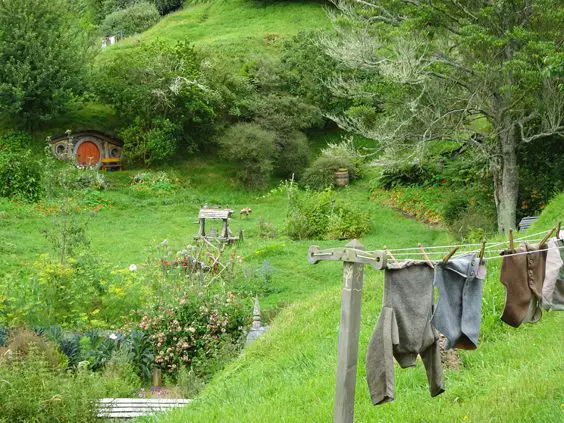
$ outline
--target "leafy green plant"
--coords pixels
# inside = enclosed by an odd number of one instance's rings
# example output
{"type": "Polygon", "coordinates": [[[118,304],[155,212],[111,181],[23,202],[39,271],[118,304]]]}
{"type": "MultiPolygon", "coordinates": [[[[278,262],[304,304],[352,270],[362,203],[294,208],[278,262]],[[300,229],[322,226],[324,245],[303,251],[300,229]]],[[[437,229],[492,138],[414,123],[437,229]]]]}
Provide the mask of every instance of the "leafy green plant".
{"type": "Polygon", "coordinates": [[[253,188],[261,188],[266,185],[273,170],[273,163],[276,152],[275,147],[276,134],[271,131],[265,130],[258,125],[253,123],[240,123],[227,129],[219,140],[222,156],[226,159],[239,164],[239,169],[237,175],[239,180],[247,186],[253,188]]]}
{"type": "Polygon", "coordinates": [[[169,175],[169,174],[163,171],[157,172],[140,172],[133,176],[131,182],[130,187],[135,191],[147,191],[152,193],[169,192],[173,190],[176,185],[173,180],[169,175]]]}
{"type": "Polygon", "coordinates": [[[53,367],[47,360],[43,352],[32,345],[25,357],[15,353],[10,362],[0,362],[0,374],[2,374],[2,394],[0,398],[0,420],[12,422],[47,421],[98,422],[96,415],[96,401],[103,397],[110,396],[129,396],[133,390],[132,386],[128,385],[127,381],[110,374],[103,375],[83,369],[76,372],[66,372],[63,366],[53,367]]]}
{"type": "Polygon", "coordinates": [[[41,176],[40,165],[35,159],[30,151],[0,151],[0,197],[4,197],[33,202],[39,199],[43,191],[41,183],[42,179],[41,176]]]}
{"type": "Polygon", "coordinates": [[[32,127],[58,116],[67,108],[71,99],[83,92],[91,56],[89,31],[82,25],[76,23],[81,20],[72,6],[65,0],[44,1],[40,0],[8,0],[0,3],[0,29],[12,28],[0,31],[0,67],[2,71],[0,79],[0,111],[12,119],[20,127],[32,127]],[[33,28],[33,34],[29,34],[29,28],[33,28]]]}
{"type": "Polygon", "coordinates": [[[13,152],[20,151],[24,151],[30,148],[33,141],[32,137],[27,132],[21,131],[10,131],[0,137],[0,152],[8,151],[13,152]]]}
{"type": "Polygon", "coordinates": [[[166,372],[175,373],[182,367],[189,367],[196,356],[205,357],[210,357],[221,344],[236,342],[242,334],[243,327],[247,325],[250,315],[245,303],[230,292],[222,293],[215,293],[208,290],[199,291],[193,289],[171,304],[163,304],[155,305],[145,311],[136,327],[147,335],[155,356],[155,363],[166,372]]]}
{"type": "Polygon", "coordinates": [[[322,150],[320,155],[305,172],[302,179],[303,184],[313,189],[321,190],[334,185],[335,179],[335,172],[339,169],[344,168],[348,170],[350,180],[360,179],[364,176],[366,171],[363,157],[354,145],[354,140],[349,137],[336,144],[332,143],[322,150]]]}
{"type": "Polygon", "coordinates": [[[156,118],[147,123],[140,118],[136,118],[133,124],[123,129],[120,133],[120,135],[124,142],[124,147],[128,160],[132,162],[139,162],[149,165],[169,160],[174,157],[178,151],[182,138],[182,129],[176,124],[167,119],[156,118]]]}
{"type": "Polygon", "coordinates": [[[286,220],[286,233],[293,240],[310,239],[346,239],[362,237],[369,230],[369,219],[367,213],[338,199],[336,192],[329,188],[319,192],[315,192],[308,190],[300,190],[291,182],[286,184],[288,199],[288,208],[286,220]]]}
{"type": "Polygon", "coordinates": [[[146,2],[135,3],[128,7],[114,12],[106,16],[101,25],[100,30],[104,36],[116,35],[120,33],[124,36],[128,36],[137,33],[143,32],[158,22],[160,18],[159,12],[153,3],[146,2]]]}

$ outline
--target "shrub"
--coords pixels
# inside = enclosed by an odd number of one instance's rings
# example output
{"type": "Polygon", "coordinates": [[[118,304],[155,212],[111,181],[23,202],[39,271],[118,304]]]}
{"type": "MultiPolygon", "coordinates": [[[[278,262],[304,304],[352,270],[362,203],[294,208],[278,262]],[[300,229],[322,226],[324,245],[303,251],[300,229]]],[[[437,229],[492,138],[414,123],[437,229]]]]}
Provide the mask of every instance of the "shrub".
{"type": "Polygon", "coordinates": [[[195,358],[213,357],[216,352],[221,349],[222,345],[237,342],[243,333],[243,328],[249,323],[250,313],[244,302],[229,292],[225,293],[214,293],[209,289],[202,291],[192,289],[172,304],[160,304],[146,311],[138,324],[138,328],[145,332],[152,346],[156,364],[169,373],[175,373],[183,367],[190,367],[195,358]]]}
{"type": "Polygon", "coordinates": [[[305,172],[302,181],[304,185],[314,189],[320,190],[332,186],[335,181],[335,172],[341,168],[346,168],[349,172],[349,177],[350,181],[362,178],[365,173],[365,168],[364,159],[354,145],[354,140],[350,137],[344,138],[342,142],[337,144],[330,144],[322,150],[320,155],[305,172]]]}
{"type": "Polygon", "coordinates": [[[158,22],[160,18],[159,12],[153,4],[146,2],[132,4],[132,5],[124,9],[116,11],[106,16],[101,25],[101,30],[104,36],[114,35],[120,33],[124,36],[128,36],[137,33],[143,32],[158,22]]]}
{"type": "Polygon", "coordinates": [[[18,151],[14,152],[10,151],[4,151],[0,152],[0,197],[5,197],[32,202],[38,200],[42,193],[41,178],[41,172],[39,164],[32,156],[31,151],[28,150],[24,152],[18,151]]]}
{"type": "Polygon", "coordinates": [[[234,162],[240,165],[237,174],[239,180],[249,188],[263,188],[267,183],[273,170],[273,163],[276,152],[275,145],[276,135],[271,131],[265,130],[258,125],[253,123],[240,123],[229,128],[219,140],[222,156],[226,159],[234,162]]]}
{"type": "Polygon", "coordinates": [[[40,353],[46,363],[50,368],[55,369],[66,366],[66,357],[58,351],[55,346],[44,338],[29,330],[25,329],[15,329],[9,333],[7,345],[7,352],[0,358],[0,362],[4,359],[10,361],[11,359],[18,360],[24,360],[34,353],[40,353]]]}
{"type": "Polygon", "coordinates": [[[307,166],[309,158],[309,149],[307,137],[301,131],[293,131],[280,136],[279,134],[277,144],[278,152],[276,166],[276,173],[282,177],[290,177],[294,175],[299,178],[307,166]]]}
{"type": "Polygon", "coordinates": [[[2,395],[0,395],[0,421],[19,422],[42,421],[77,422],[95,422],[99,420],[96,416],[96,401],[102,397],[129,396],[134,388],[121,379],[113,375],[107,375],[103,376],[84,369],[74,373],[70,372],[65,372],[63,367],[54,368],[47,362],[43,353],[32,346],[25,357],[16,357],[8,363],[0,363],[0,373],[2,377],[2,395]]]}
{"type": "MultiPolygon", "coordinates": [[[[138,159],[143,159],[147,144],[161,146],[162,135],[159,135],[157,141],[148,142],[144,133],[156,128],[165,133],[166,137],[177,139],[180,150],[193,151],[195,147],[201,147],[215,130],[215,121],[225,108],[223,93],[211,88],[203,71],[209,69],[203,61],[203,56],[194,49],[193,45],[184,40],[173,45],[160,41],[151,43],[143,43],[134,49],[125,49],[118,54],[101,58],[94,80],[96,92],[102,101],[114,107],[120,118],[127,125],[135,125],[139,133],[139,141],[129,142],[130,146],[134,145],[143,147],[138,159]],[[173,132],[170,122],[176,124],[180,132],[179,137],[169,137],[173,132]]],[[[175,149],[169,147],[168,141],[164,151],[168,152],[175,149]]],[[[157,160],[164,159],[165,155],[156,155],[157,160]]],[[[135,128],[129,138],[134,140],[135,128]]],[[[139,151],[130,149],[128,155],[139,151]]],[[[157,151],[153,148],[150,153],[157,151]]]]}
{"type": "Polygon", "coordinates": [[[0,153],[5,151],[11,152],[24,151],[30,148],[33,141],[32,137],[26,132],[20,131],[11,131],[0,137],[0,153]]]}
{"type": "Polygon", "coordinates": [[[369,219],[368,214],[351,205],[338,200],[337,195],[332,189],[328,188],[321,192],[301,191],[292,183],[288,183],[287,188],[289,203],[286,221],[286,230],[289,237],[295,240],[310,239],[340,239],[361,238],[369,229],[369,219]]]}
{"type": "Polygon", "coordinates": [[[42,171],[42,179],[44,188],[48,197],[53,199],[61,196],[66,197],[70,196],[76,191],[83,191],[87,190],[102,191],[106,189],[108,185],[107,180],[103,173],[97,170],[89,168],[81,168],[69,163],[61,163],[52,157],[48,156],[44,163],[42,171]]]}
{"type": "Polygon", "coordinates": [[[142,119],[136,118],[134,122],[120,132],[120,137],[123,139],[125,152],[129,161],[134,162],[140,162],[147,165],[163,162],[174,157],[177,152],[182,139],[182,129],[176,124],[167,119],[158,118],[152,119],[149,123],[145,123],[142,119]]]}
{"type": "MultiPolygon", "coordinates": [[[[345,157],[324,156],[322,155],[315,160],[309,168],[305,171],[301,181],[304,185],[313,189],[320,190],[333,186],[335,182],[335,173],[338,169],[343,168],[349,169],[353,167],[353,164],[345,157]]],[[[349,179],[351,176],[349,172],[349,179]]]]}
{"type": "Polygon", "coordinates": [[[420,186],[430,181],[433,175],[429,168],[420,164],[408,163],[396,163],[383,169],[377,181],[379,186],[384,189],[390,189],[399,186],[420,186]]]}
{"type": "Polygon", "coordinates": [[[170,12],[178,9],[181,7],[184,0],[151,0],[151,1],[156,7],[161,15],[164,15],[170,12]]]}
{"type": "Polygon", "coordinates": [[[138,191],[145,191],[153,193],[168,192],[174,189],[176,185],[171,177],[165,171],[160,171],[158,172],[141,172],[132,177],[131,184],[131,189],[138,191]]]}

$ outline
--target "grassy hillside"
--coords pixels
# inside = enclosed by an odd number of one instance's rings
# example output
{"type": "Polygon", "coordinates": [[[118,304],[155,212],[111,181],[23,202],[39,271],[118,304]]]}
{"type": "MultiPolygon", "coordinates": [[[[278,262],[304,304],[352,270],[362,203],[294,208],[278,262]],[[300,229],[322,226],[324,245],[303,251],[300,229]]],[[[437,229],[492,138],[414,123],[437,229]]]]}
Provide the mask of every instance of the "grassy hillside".
{"type": "Polygon", "coordinates": [[[194,5],[186,5],[182,10],[166,16],[156,25],[144,33],[129,38],[106,50],[107,54],[114,54],[121,49],[134,48],[137,44],[157,39],[173,42],[184,40],[192,42],[215,56],[242,59],[252,57],[257,54],[272,54],[276,52],[284,39],[303,31],[330,27],[325,10],[320,3],[303,1],[282,1],[267,5],[249,0],[217,0],[194,5]]]}
{"type": "MultiPolygon", "coordinates": [[[[367,269],[362,308],[362,319],[355,416],[356,421],[476,421],[558,421],[562,415],[564,367],[562,363],[561,332],[564,316],[557,312],[545,312],[541,321],[514,329],[499,321],[504,299],[504,290],[499,281],[500,260],[491,259],[488,268],[488,275],[484,288],[480,344],[478,350],[460,352],[463,362],[461,370],[446,370],[446,393],[432,400],[428,393],[424,369],[420,362],[416,369],[402,370],[396,367],[396,402],[375,408],[371,405],[365,379],[364,363],[366,348],[380,309],[383,273],[367,269]]],[[[307,421],[324,422],[332,420],[340,298],[340,272],[342,268],[338,263],[324,263],[304,268],[306,245],[294,245],[292,266],[303,272],[303,281],[313,277],[321,282],[312,290],[311,296],[285,309],[274,321],[269,333],[244,352],[242,356],[216,377],[197,400],[188,407],[173,414],[157,418],[161,422],[279,422],[301,422],[307,415],[307,421]]],[[[420,226],[382,210],[374,217],[382,231],[373,231],[366,241],[370,247],[376,248],[384,243],[396,245],[394,238],[406,242],[409,237],[411,245],[421,238],[420,226]]],[[[547,219],[564,218],[563,196],[559,196],[547,209],[547,219]]]]}

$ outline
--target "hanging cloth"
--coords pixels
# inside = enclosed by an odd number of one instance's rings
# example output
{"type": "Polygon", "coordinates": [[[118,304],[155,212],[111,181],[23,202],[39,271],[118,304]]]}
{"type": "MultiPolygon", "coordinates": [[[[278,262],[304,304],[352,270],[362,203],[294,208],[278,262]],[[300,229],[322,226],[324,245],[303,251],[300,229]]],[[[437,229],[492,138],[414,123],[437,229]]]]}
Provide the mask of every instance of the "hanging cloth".
{"type": "Polygon", "coordinates": [[[505,286],[506,292],[505,304],[501,319],[510,326],[518,327],[524,322],[537,322],[541,316],[541,302],[543,281],[545,277],[546,252],[546,244],[541,246],[543,250],[539,251],[539,246],[523,242],[517,250],[505,250],[500,254],[504,254],[500,276],[501,283],[505,286]],[[515,253],[523,253],[518,255],[510,255],[515,253]]]}
{"type": "Polygon", "coordinates": [[[431,321],[434,327],[447,338],[446,349],[454,348],[473,349],[477,348],[480,325],[483,281],[485,277],[485,264],[479,265],[479,259],[475,253],[469,253],[451,259],[446,263],[436,263],[435,268],[434,285],[438,288],[439,299],[431,321]]]}
{"type": "Polygon", "coordinates": [[[548,248],[546,262],[545,276],[542,293],[542,305],[544,309],[564,310],[564,241],[554,237],[548,243],[548,248]]]}
{"type": "Polygon", "coordinates": [[[402,368],[415,367],[417,355],[420,355],[425,366],[430,392],[433,397],[444,392],[443,372],[440,356],[438,334],[432,327],[430,321],[433,309],[433,270],[424,263],[403,262],[397,264],[389,263],[384,275],[384,286],[383,307],[368,347],[366,359],[366,372],[371,398],[374,406],[395,400],[394,357],[402,368]]]}

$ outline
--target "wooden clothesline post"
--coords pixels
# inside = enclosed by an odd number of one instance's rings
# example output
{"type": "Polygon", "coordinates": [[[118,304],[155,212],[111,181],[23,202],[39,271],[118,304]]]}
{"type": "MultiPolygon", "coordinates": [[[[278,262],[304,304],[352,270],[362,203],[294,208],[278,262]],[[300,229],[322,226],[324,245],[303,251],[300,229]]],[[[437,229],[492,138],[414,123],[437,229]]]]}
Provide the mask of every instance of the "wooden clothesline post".
{"type": "Polygon", "coordinates": [[[386,255],[385,251],[365,252],[364,248],[360,242],[353,240],[344,247],[320,251],[316,246],[309,248],[309,262],[314,265],[320,261],[343,261],[343,277],[340,324],[339,330],[337,374],[334,407],[334,423],[352,423],[354,419],[354,408],[360,325],[361,302],[363,285],[363,275],[364,265],[368,264],[377,269],[384,268],[386,255]]]}

